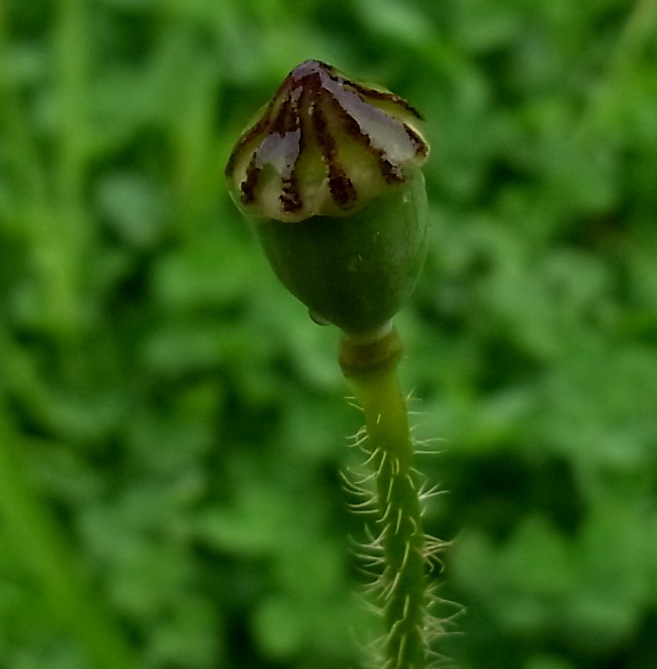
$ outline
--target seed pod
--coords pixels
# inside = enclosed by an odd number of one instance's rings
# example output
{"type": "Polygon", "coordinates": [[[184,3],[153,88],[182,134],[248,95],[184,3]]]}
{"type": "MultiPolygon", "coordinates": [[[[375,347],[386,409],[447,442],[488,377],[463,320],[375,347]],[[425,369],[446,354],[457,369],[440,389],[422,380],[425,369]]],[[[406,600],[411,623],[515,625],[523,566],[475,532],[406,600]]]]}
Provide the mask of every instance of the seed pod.
{"type": "Polygon", "coordinates": [[[225,168],[229,189],[242,212],[254,222],[255,229],[272,267],[285,286],[308,307],[315,321],[335,324],[348,334],[365,335],[385,327],[410,294],[422,266],[426,247],[427,202],[421,167],[427,160],[429,149],[418,128],[419,113],[401,98],[385,90],[365,86],[345,78],[332,67],[319,61],[306,61],[289,73],[257,122],[240,137],[225,168]]]}

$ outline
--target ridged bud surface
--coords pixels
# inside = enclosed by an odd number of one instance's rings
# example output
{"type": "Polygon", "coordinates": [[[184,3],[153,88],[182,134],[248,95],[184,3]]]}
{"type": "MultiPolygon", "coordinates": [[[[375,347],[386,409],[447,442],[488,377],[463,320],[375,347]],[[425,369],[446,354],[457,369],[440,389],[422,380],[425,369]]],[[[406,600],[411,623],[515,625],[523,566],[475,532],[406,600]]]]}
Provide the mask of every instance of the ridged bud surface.
{"type": "Polygon", "coordinates": [[[306,61],[294,69],[285,79],[257,121],[239,139],[228,160],[226,173],[229,189],[240,209],[255,223],[255,229],[274,270],[291,292],[306,304],[316,319],[336,324],[346,332],[363,333],[383,326],[397,311],[412,290],[422,265],[426,243],[426,196],[420,168],[427,160],[429,148],[418,128],[420,115],[411,105],[393,93],[349,80],[321,61],[306,61]]]}

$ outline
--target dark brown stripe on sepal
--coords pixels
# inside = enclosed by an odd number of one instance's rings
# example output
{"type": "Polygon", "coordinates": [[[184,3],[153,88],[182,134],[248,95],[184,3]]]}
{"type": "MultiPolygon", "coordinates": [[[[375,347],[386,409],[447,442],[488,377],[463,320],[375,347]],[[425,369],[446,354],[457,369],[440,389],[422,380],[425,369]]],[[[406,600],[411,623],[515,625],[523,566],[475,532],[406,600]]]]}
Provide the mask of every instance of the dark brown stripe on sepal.
{"type": "Polygon", "coordinates": [[[348,209],[353,206],[357,198],[357,193],[352,181],[344,172],[341,168],[329,169],[329,190],[335,203],[343,209],[348,209]]]}
{"type": "Polygon", "coordinates": [[[344,84],[347,88],[351,88],[358,92],[362,97],[368,97],[374,99],[393,103],[400,106],[409,113],[421,121],[423,118],[420,112],[403,98],[390,92],[383,91],[368,87],[353,81],[344,81],[344,84]]]}
{"type": "Polygon", "coordinates": [[[288,109],[288,113],[285,119],[284,132],[298,132],[298,149],[296,157],[289,169],[286,173],[282,175],[282,192],[279,199],[283,212],[290,214],[298,212],[303,206],[297,175],[297,166],[304,147],[304,135],[301,129],[301,122],[300,107],[303,103],[304,93],[303,88],[299,95],[292,94],[286,99],[288,109]]]}
{"type": "Polygon", "coordinates": [[[231,153],[227,162],[225,170],[225,176],[231,178],[237,157],[244,147],[250,143],[256,136],[265,132],[269,126],[273,110],[277,101],[275,96],[269,102],[262,116],[254,125],[241,135],[231,153]]]}
{"type": "Polygon", "coordinates": [[[329,190],[335,203],[343,209],[348,209],[356,202],[357,193],[351,180],[346,174],[338,159],[335,141],[329,130],[321,103],[325,101],[326,96],[333,98],[323,89],[319,96],[319,101],[311,100],[310,107],[316,139],[319,146],[323,161],[327,168],[329,179],[329,190]]]}
{"type": "MultiPolygon", "coordinates": [[[[376,158],[382,176],[388,184],[403,182],[405,179],[402,170],[391,162],[383,149],[373,146],[370,136],[363,131],[357,121],[346,111],[335,97],[329,94],[330,103],[338,115],[341,123],[345,130],[353,140],[360,144],[376,158]]],[[[397,123],[401,123],[396,119],[389,117],[392,122],[397,123]]],[[[382,109],[380,113],[385,113],[382,109]]]]}
{"type": "Polygon", "coordinates": [[[243,205],[248,205],[255,201],[255,193],[258,183],[261,171],[261,170],[257,165],[257,153],[254,152],[246,172],[246,177],[240,185],[241,196],[240,199],[243,205]]]}
{"type": "Polygon", "coordinates": [[[409,139],[413,142],[416,148],[415,155],[422,158],[427,158],[429,151],[429,145],[417,131],[406,123],[403,123],[403,126],[409,139]]]}
{"type": "Polygon", "coordinates": [[[282,183],[282,192],[279,198],[282,210],[286,213],[295,213],[300,210],[303,206],[296,176],[296,175],[293,171],[289,177],[283,178],[282,183]]]}

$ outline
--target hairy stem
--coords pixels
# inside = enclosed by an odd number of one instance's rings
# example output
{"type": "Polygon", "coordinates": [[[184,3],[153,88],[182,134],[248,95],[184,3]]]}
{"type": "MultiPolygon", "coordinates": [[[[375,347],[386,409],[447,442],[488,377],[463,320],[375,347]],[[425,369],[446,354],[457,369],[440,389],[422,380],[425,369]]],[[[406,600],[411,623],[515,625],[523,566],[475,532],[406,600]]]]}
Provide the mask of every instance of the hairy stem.
{"type": "Polygon", "coordinates": [[[363,344],[343,337],[340,352],[340,364],[365,415],[369,450],[376,473],[379,537],[384,559],[384,570],[380,578],[386,628],[385,651],[385,669],[422,669],[426,663],[425,617],[428,597],[425,573],[425,537],[421,527],[419,496],[413,470],[413,446],[409,431],[406,404],[399,384],[396,368],[402,352],[401,341],[394,329],[380,340],[363,344]]]}

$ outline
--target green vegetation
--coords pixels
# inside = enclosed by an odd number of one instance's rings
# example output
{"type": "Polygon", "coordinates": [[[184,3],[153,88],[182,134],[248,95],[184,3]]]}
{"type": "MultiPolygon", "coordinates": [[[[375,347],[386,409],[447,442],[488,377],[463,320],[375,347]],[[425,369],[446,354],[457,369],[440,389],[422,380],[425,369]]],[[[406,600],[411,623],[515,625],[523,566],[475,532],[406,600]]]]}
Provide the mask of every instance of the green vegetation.
{"type": "Polygon", "coordinates": [[[353,582],[345,535],[360,524],[348,514],[336,472],[353,457],[345,438],[361,426],[362,417],[336,398],[348,391],[335,360],[337,332],[310,324],[306,312],[273,279],[260,250],[225,194],[223,169],[235,137],[292,66],[315,57],[400,93],[425,113],[432,155],[425,171],[432,215],[428,261],[412,302],[397,319],[408,353],[399,365],[404,387],[415,389],[417,438],[445,438],[442,455],[420,456],[422,471],[449,493],[434,499],[423,519],[429,534],[452,539],[439,593],[467,609],[441,647],[463,669],[646,669],[657,665],[657,260],[657,2],[609,0],[530,2],[506,0],[372,0],[299,2],[211,0],[4,0],[0,4],[0,653],[0,667],[11,669],[95,669],[94,648],[104,638],[109,652],[145,669],[342,669],[349,664],[346,621],[362,622],[349,593],[353,582]]]}

